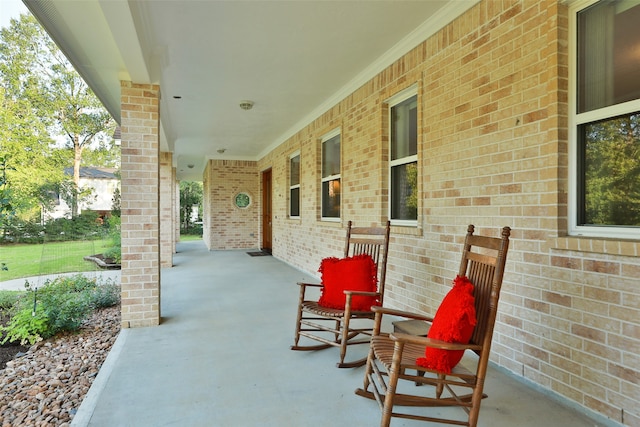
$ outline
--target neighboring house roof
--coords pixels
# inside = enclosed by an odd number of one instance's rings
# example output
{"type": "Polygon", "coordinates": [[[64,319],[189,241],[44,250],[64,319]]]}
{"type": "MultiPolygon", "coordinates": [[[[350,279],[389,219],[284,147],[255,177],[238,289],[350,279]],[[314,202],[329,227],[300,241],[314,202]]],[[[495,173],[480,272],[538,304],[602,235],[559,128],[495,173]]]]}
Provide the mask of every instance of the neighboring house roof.
{"type": "MultiPolygon", "coordinates": [[[[118,177],[114,174],[117,169],[113,168],[86,167],[80,167],[80,178],[97,179],[118,179],[118,177]]],[[[73,175],[73,167],[69,167],[64,169],[64,173],[67,175],[73,175]]]]}

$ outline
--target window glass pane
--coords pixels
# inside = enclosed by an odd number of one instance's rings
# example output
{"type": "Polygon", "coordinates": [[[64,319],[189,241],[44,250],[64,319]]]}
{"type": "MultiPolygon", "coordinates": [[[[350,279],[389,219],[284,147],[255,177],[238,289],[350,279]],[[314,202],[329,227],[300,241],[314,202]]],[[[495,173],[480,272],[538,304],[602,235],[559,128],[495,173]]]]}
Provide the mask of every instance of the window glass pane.
{"type": "Polygon", "coordinates": [[[413,162],[397,166],[391,168],[391,219],[408,220],[417,220],[417,163],[413,162]]]}
{"type": "Polygon", "coordinates": [[[300,189],[299,187],[290,190],[290,216],[295,217],[300,216],[300,189]]]}
{"type": "Polygon", "coordinates": [[[322,177],[326,177],[340,174],[340,135],[336,135],[336,136],[322,143],[322,177]]]}
{"type": "Polygon", "coordinates": [[[391,108],[391,160],[395,160],[417,154],[417,95],[410,98],[392,107],[391,108]]]}
{"type": "Polygon", "coordinates": [[[340,218],[340,179],[324,181],[322,184],[322,217],[333,218],[340,218]]]}
{"type": "Polygon", "coordinates": [[[579,218],[579,225],[597,225],[640,226],[640,112],[630,114],[580,126],[580,156],[583,179],[580,193],[583,208],[579,218]]]}
{"type": "Polygon", "coordinates": [[[578,102],[577,109],[579,113],[593,110],[640,98],[640,32],[638,28],[640,21],[640,0],[628,0],[626,1],[601,1],[578,13],[578,62],[577,66],[578,74],[578,102]]]}
{"type": "Polygon", "coordinates": [[[299,155],[290,159],[290,186],[292,186],[300,184],[300,157],[299,155]]]}

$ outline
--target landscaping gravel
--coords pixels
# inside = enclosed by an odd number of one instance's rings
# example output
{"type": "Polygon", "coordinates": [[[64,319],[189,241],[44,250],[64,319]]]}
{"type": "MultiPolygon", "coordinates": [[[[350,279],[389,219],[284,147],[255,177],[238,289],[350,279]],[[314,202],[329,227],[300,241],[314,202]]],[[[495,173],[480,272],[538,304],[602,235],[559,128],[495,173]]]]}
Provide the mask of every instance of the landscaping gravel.
{"type": "Polygon", "coordinates": [[[80,405],[108,354],[120,330],[120,306],[96,310],[77,333],[60,335],[36,344],[6,364],[6,368],[0,371],[0,418],[2,427],[17,426],[68,426],[80,405]]]}

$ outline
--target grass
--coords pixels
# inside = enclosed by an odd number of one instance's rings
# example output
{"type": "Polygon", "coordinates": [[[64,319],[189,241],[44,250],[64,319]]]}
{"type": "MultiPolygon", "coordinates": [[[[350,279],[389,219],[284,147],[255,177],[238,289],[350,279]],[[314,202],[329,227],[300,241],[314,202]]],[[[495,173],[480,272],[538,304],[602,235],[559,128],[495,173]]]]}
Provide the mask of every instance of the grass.
{"type": "MultiPolygon", "coordinates": [[[[39,244],[14,244],[0,245],[0,262],[7,266],[8,271],[0,271],[0,282],[15,279],[50,274],[91,271],[100,270],[95,263],[83,260],[84,256],[100,253],[110,245],[108,240],[97,240],[58,242],[39,244]]],[[[202,236],[196,235],[180,235],[180,241],[202,240],[202,236]]]]}
{"type": "Polygon", "coordinates": [[[13,279],[49,274],[72,272],[94,271],[99,269],[95,263],[83,260],[84,256],[100,253],[107,247],[109,241],[97,240],[89,241],[75,241],[38,244],[16,244],[0,245],[0,261],[6,265],[8,271],[0,271],[0,282],[13,279]]]}

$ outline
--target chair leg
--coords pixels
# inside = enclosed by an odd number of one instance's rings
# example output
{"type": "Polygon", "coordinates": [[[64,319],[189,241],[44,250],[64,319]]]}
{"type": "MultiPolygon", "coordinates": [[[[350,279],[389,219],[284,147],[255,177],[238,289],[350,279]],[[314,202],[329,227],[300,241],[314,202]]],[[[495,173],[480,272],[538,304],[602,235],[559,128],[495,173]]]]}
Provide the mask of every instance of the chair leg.
{"type": "Polygon", "coordinates": [[[347,343],[349,338],[349,330],[350,316],[345,315],[340,327],[341,335],[340,333],[341,338],[340,353],[340,361],[338,366],[344,365],[344,360],[346,356],[347,347],[347,343]]]}
{"type": "Polygon", "coordinates": [[[399,372],[404,344],[401,342],[396,342],[394,346],[394,352],[391,366],[388,373],[389,375],[389,380],[386,393],[385,394],[380,427],[389,427],[392,415],[395,395],[399,377],[399,372]]]}
{"type": "Polygon", "coordinates": [[[364,377],[362,390],[366,392],[368,390],[370,383],[370,375],[372,374],[373,370],[372,364],[376,362],[374,362],[375,357],[373,348],[370,346],[367,358],[364,377]]]}
{"type": "MultiPolygon", "coordinates": [[[[438,382],[437,382],[435,394],[436,394],[436,398],[440,399],[442,394],[444,390],[444,381],[446,377],[445,374],[441,374],[439,373],[437,374],[438,380],[438,382]]],[[[424,371],[422,374],[424,375],[424,371]]]]}
{"type": "Polygon", "coordinates": [[[302,304],[304,300],[305,291],[305,287],[301,285],[300,288],[300,292],[298,304],[298,308],[296,325],[294,341],[294,346],[292,347],[297,347],[299,342],[300,337],[301,323],[303,315],[302,304]]]}
{"type": "Polygon", "coordinates": [[[335,320],[334,331],[337,331],[335,332],[334,333],[334,342],[338,343],[341,342],[341,320],[335,320]]]}
{"type": "Polygon", "coordinates": [[[473,394],[471,400],[472,406],[469,412],[469,427],[476,427],[478,420],[481,401],[486,396],[478,390],[483,390],[484,383],[484,379],[478,377],[477,381],[478,381],[473,390],[473,394]]]}

